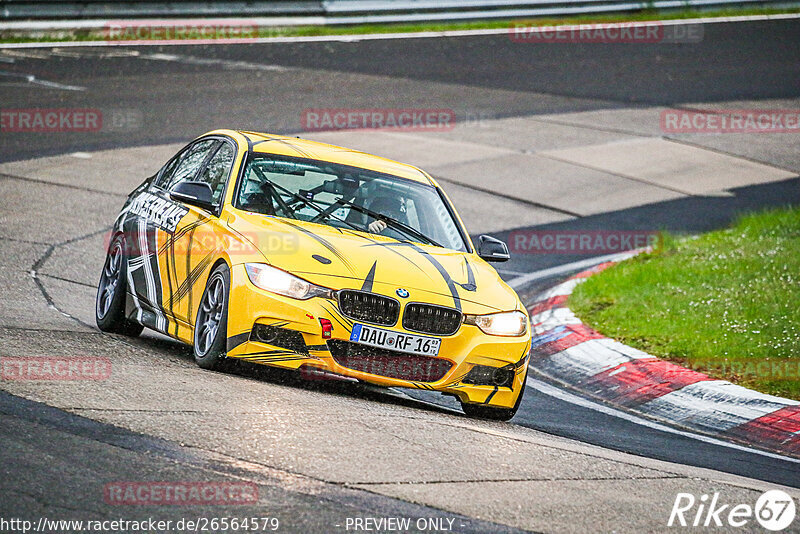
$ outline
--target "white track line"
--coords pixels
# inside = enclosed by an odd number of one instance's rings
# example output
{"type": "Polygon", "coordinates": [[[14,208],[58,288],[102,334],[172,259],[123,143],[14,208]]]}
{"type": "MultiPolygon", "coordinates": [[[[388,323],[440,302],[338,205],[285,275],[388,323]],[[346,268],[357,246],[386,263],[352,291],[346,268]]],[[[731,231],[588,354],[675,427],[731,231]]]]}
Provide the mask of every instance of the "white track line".
{"type": "MultiPolygon", "coordinates": [[[[355,42],[367,40],[411,39],[428,38],[483,36],[510,34],[512,27],[509,21],[509,26],[505,28],[421,32],[315,36],[275,37],[236,39],[172,40],[121,41],[75,41],[53,42],[11,43],[0,43],[0,49],[65,47],[106,47],[123,46],[218,45],[241,44],[290,43],[317,42],[355,42]]],[[[800,18],[800,14],[787,13],[787,14],[740,16],[734,17],[710,17],[691,19],[682,19],[643,21],[603,24],[611,28],[615,24],[648,26],[649,25],[661,25],[665,26],[680,25],[726,23],[794,19],[800,18]]],[[[552,31],[552,26],[545,26],[531,29],[527,33],[546,32],[552,31]]],[[[213,26],[213,19],[209,19],[206,23],[213,26]]],[[[0,22],[0,30],[6,29],[0,22]]],[[[142,20],[143,26],[147,22],[142,20]]],[[[131,25],[136,21],[130,21],[131,25]]]]}
{"type": "Polygon", "coordinates": [[[21,82],[31,84],[38,85],[47,88],[74,91],[85,91],[87,88],[80,86],[68,85],[41,79],[38,78],[34,75],[14,72],[0,71],[0,78],[6,78],[19,79],[21,82]]]}
{"type": "Polygon", "coordinates": [[[674,434],[693,439],[710,444],[729,448],[770,458],[795,463],[800,463],[800,459],[793,458],[755,449],[703,435],[681,430],[639,417],[627,412],[615,409],[568,392],[542,381],[529,377],[526,382],[528,386],[544,394],[575,405],[650,428],[656,430],[674,434]]]}
{"type": "Polygon", "coordinates": [[[610,261],[620,261],[636,255],[641,251],[635,250],[599,256],[532,272],[512,279],[507,282],[511,287],[517,289],[533,281],[551,277],[577,270],[588,268],[610,261]]]}

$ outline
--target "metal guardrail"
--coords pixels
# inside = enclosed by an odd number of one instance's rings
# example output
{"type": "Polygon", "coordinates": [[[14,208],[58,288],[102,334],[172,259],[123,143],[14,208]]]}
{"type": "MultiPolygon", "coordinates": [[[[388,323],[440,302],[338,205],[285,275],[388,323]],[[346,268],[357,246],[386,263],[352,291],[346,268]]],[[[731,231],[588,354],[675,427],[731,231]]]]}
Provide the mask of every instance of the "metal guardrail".
{"type": "Polygon", "coordinates": [[[195,0],[175,0],[163,2],[140,0],[126,0],[120,1],[106,0],[61,1],[57,0],[1,0],[0,5],[0,19],[10,20],[29,19],[126,18],[190,17],[199,16],[210,17],[260,15],[280,16],[287,15],[324,15],[323,2],[300,0],[291,1],[257,0],[252,1],[218,0],[201,1],[195,0]]]}
{"type": "Polygon", "coordinates": [[[291,18],[290,24],[350,24],[489,19],[631,11],[647,9],[663,9],[728,7],[733,5],[796,6],[798,2],[763,0],[656,0],[634,1],[606,0],[326,0],[319,1],[303,0],[286,1],[280,0],[174,0],[163,2],[144,0],[93,0],[71,1],[49,0],[0,0],[0,20],[7,21],[137,18],[192,17],[281,17],[291,18]]]}

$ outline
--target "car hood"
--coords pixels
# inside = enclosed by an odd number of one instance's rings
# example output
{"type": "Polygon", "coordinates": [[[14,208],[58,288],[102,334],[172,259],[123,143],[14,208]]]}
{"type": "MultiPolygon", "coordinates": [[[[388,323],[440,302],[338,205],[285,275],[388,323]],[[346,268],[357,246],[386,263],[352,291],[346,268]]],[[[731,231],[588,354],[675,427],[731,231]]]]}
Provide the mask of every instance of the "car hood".
{"type": "Polygon", "coordinates": [[[407,302],[422,301],[456,308],[466,313],[489,313],[523,308],[515,292],[501,280],[494,269],[476,255],[443,248],[413,243],[404,243],[382,236],[331,227],[326,225],[249,213],[239,213],[229,219],[228,226],[249,241],[263,256],[269,264],[292,273],[316,284],[335,289],[361,289],[398,298],[398,290],[408,290],[407,302]]]}

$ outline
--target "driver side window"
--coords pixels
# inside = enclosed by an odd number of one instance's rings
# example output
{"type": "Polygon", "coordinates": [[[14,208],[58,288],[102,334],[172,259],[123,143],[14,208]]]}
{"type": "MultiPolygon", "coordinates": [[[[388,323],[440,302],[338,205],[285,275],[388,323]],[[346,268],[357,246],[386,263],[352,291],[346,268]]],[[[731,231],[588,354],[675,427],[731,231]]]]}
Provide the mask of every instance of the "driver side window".
{"type": "Polygon", "coordinates": [[[235,152],[233,146],[229,143],[224,141],[196,180],[207,183],[211,186],[213,202],[218,205],[224,191],[233,162],[235,152]]]}
{"type": "Polygon", "coordinates": [[[203,163],[205,161],[212,149],[216,147],[219,141],[213,139],[200,141],[191,146],[187,149],[178,157],[173,160],[160,176],[156,185],[161,188],[168,191],[176,184],[180,182],[194,179],[203,163]]]}

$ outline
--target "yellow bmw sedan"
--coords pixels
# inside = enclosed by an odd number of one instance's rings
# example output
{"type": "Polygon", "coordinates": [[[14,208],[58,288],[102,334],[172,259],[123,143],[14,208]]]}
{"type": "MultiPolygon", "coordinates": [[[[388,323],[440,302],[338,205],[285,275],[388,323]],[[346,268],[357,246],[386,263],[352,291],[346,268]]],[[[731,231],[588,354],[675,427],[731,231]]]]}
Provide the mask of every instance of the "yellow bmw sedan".
{"type": "Polygon", "coordinates": [[[96,321],[103,331],[137,336],[145,326],[192,345],[197,364],[206,369],[219,369],[231,358],[267,365],[349,377],[380,386],[432,390],[457,397],[466,415],[508,421],[516,412],[524,391],[531,337],[529,317],[519,298],[488,263],[508,260],[506,244],[486,235],[473,243],[448,198],[432,177],[415,167],[349,149],[296,138],[240,131],[216,130],[194,140],[131,193],[113,226],[96,299],[96,321]]]}

